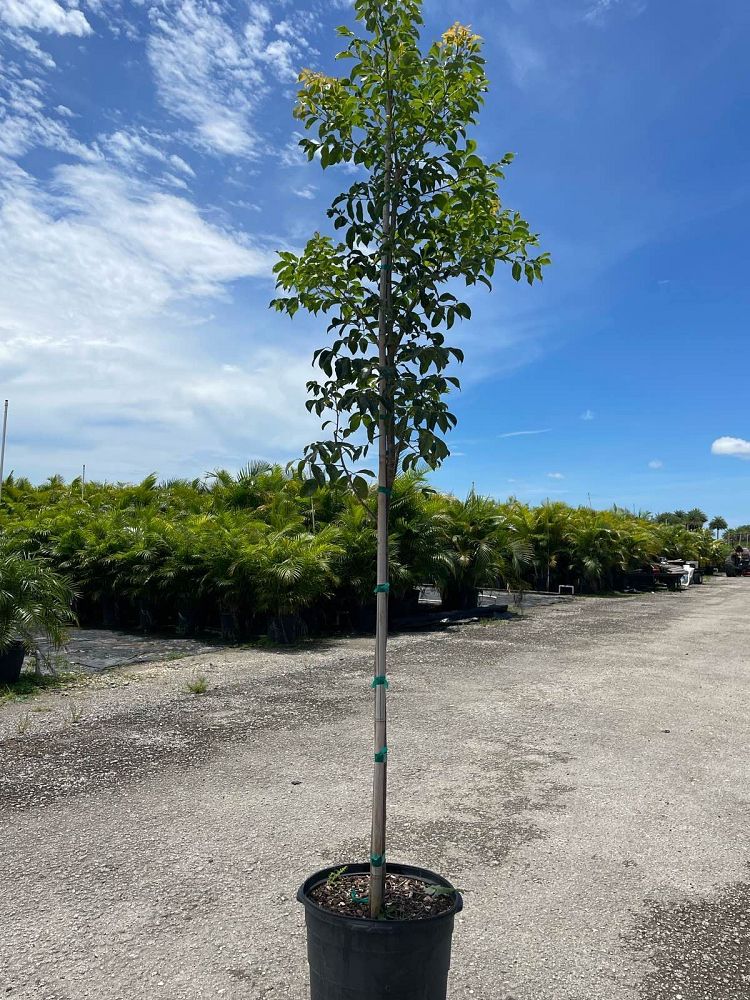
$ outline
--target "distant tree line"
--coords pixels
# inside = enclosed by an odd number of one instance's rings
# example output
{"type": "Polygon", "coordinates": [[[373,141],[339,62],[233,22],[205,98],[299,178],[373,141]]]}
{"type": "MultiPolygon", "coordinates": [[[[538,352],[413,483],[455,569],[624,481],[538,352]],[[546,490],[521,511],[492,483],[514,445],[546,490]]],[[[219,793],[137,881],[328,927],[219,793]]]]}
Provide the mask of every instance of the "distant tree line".
{"type": "MultiPolygon", "coordinates": [[[[724,540],[733,545],[743,540],[746,545],[750,539],[750,526],[743,525],[730,529],[728,523],[723,516],[715,516],[710,520],[704,511],[696,507],[687,511],[679,509],[674,511],[660,513],[652,516],[654,521],[661,524],[681,525],[689,530],[696,531],[702,530],[708,521],[708,530],[718,539],[724,531],[724,540]]],[[[646,517],[652,517],[648,513],[646,517]]]]}

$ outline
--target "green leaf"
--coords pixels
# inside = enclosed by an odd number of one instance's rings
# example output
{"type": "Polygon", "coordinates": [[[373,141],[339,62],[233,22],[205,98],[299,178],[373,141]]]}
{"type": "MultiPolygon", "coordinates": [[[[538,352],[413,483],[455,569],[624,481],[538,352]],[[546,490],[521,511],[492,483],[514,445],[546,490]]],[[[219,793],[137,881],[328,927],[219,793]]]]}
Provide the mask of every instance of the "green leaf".
{"type": "Polygon", "coordinates": [[[430,896],[435,897],[455,896],[457,891],[462,891],[456,889],[440,885],[430,885],[425,888],[425,893],[430,896]]]}
{"type": "Polygon", "coordinates": [[[351,483],[352,490],[359,499],[363,500],[367,498],[369,494],[369,485],[367,481],[364,477],[358,475],[352,478],[351,483]]]}

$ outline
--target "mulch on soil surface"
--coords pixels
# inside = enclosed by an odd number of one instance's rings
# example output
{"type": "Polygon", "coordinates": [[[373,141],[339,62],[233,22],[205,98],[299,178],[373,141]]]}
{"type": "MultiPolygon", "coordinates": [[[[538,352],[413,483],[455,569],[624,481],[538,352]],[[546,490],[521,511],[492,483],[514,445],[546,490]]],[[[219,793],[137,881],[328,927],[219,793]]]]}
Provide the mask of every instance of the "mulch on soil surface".
{"type": "MultiPolygon", "coordinates": [[[[422,880],[394,874],[387,874],[385,881],[384,906],[384,918],[391,920],[413,920],[436,916],[451,909],[455,901],[455,892],[429,883],[422,880]]],[[[326,909],[345,916],[359,918],[370,918],[369,899],[369,875],[342,875],[317,885],[310,893],[310,899],[326,909]]]]}

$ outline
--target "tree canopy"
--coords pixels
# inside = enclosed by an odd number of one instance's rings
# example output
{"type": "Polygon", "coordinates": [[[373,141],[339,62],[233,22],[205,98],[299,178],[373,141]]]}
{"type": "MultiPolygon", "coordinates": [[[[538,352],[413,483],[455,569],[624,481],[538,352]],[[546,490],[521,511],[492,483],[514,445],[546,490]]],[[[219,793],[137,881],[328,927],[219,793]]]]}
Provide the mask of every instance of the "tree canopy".
{"type": "Polygon", "coordinates": [[[321,376],[309,382],[308,408],[323,418],[329,435],[306,448],[303,464],[316,484],[346,475],[362,497],[366,490],[364,462],[379,436],[382,415],[388,440],[387,481],[421,462],[435,469],[449,454],[444,435],[456,424],[444,396],[460,385],[451,365],[464,359],[461,350],[447,342],[446,331],[471,316],[470,305],[459,297],[460,287],[480,283],[490,288],[497,263],[507,263],[515,280],[537,281],[550,258],[539,250],[539,240],[519,213],[503,205],[498,187],[513,154],[486,163],[468,132],[476,122],[488,86],[479,36],[457,23],[425,50],[420,47],[421,5],[417,0],[356,0],[355,13],[367,32],[360,37],[346,27],[338,29],[347,46],[338,54],[346,73],[339,77],[304,71],[295,113],[310,134],[299,143],[324,168],[345,162],[358,172],[355,180],[327,210],[333,232],[313,234],[301,254],[284,251],[275,269],[281,294],[272,302],[276,309],[292,315],[300,308],[327,316],[331,342],[313,355],[321,376]],[[379,322],[385,321],[385,350],[380,354],[379,322]]]}

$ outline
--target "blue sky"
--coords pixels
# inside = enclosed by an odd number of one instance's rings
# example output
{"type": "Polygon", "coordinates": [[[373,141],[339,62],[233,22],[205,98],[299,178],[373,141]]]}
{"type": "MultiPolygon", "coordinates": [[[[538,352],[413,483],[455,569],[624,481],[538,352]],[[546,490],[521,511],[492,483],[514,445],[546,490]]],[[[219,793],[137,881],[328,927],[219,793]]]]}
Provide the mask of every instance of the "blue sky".
{"type": "MultiPolygon", "coordinates": [[[[303,408],[310,355],[322,338],[318,322],[298,315],[292,323],[268,311],[274,250],[295,247],[324,222],[327,203],[351,178],[341,169],[323,171],[299,159],[291,113],[297,72],[304,66],[333,69],[334,25],[352,17],[347,0],[0,0],[0,397],[11,399],[7,469],[41,480],[51,472],[114,479],[200,474],[217,466],[236,468],[252,457],[291,459],[317,430],[303,408]]],[[[434,482],[460,493],[472,486],[493,495],[623,505],[653,511],[698,505],[735,523],[750,521],[750,424],[747,383],[749,298],[747,232],[750,222],[750,7],[742,0],[713,5],[677,0],[427,0],[425,37],[434,37],[459,17],[484,37],[491,89],[476,137],[486,157],[516,151],[503,201],[526,214],[555,260],[542,287],[527,288],[500,274],[493,294],[472,293],[473,320],[456,334],[467,354],[452,456],[434,482]]]]}

